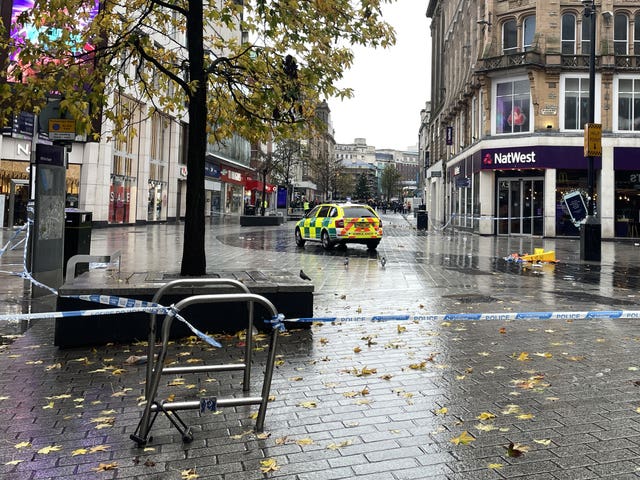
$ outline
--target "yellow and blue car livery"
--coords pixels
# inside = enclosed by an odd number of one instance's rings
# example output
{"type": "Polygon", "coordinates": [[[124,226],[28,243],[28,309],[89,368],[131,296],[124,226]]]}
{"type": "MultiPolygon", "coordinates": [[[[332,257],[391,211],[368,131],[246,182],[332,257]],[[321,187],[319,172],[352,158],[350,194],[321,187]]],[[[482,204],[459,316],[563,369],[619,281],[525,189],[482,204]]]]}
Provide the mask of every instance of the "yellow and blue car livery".
{"type": "Polygon", "coordinates": [[[296,223],[295,230],[295,236],[296,244],[302,247],[308,241],[320,242],[325,249],[330,249],[337,245],[344,245],[348,243],[358,243],[367,245],[368,249],[375,250],[379,244],[383,234],[382,221],[371,207],[365,204],[350,204],[327,203],[318,205],[311,210],[306,216],[296,223]]]}

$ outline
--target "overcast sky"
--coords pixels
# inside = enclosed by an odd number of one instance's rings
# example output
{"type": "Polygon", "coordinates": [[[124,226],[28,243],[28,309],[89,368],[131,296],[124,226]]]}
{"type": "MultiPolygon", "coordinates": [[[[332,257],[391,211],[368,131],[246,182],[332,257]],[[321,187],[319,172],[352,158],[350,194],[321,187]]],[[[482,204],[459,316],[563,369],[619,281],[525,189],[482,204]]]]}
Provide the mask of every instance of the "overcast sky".
{"type": "Polygon", "coordinates": [[[330,99],[329,105],[337,143],[352,143],[355,138],[366,138],[368,144],[380,149],[385,148],[403,150],[418,144],[418,134],[421,110],[430,96],[430,78],[428,74],[430,59],[429,20],[425,16],[428,0],[399,0],[393,4],[383,6],[384,19],[395,27],[397,39],[396,45],[388,49],[354,49],[355,59],[353,67],[347,72],[339,85],[354,89],[354,97],[348,100],[330,99]]]}

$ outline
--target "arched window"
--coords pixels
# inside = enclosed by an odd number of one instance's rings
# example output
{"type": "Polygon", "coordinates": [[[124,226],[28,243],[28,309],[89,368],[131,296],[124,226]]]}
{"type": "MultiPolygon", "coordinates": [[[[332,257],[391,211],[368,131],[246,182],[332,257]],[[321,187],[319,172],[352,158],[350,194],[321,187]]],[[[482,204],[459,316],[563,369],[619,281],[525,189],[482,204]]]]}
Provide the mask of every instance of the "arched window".
{"type": "Polygon", "coordinates": [[[574,14],[570,13],[567,13],[562,16],[562,28],[561,53],[567,55],[572,55],[576,53],[576,19],[574,14]]]}
{"type": "Polygon", "coordinates": [[[529,16],[524,19],[523,24],[523,50],[526,51],[533,49],[536,45],[535,44],[536,16],[529,16]]]}
{"type": "Polygon", "coordinates": [[[583,18],[582,25],[581,34],[581,51],[582,55],[586,55],[590,54],[591,50],[590,40],[591,38],[591,18],[583,18]]]}
{"type": "Polygon", "coordinates": [[[509,20],[503,24],[503,52],[505,55],[512,54],[517,52],[517,26],[515,20],[509,20]]]}
{"type": "Polygon", "coordinates": [[[614,55],[628,55],[628,23],[627,16],[623,14],[616,14],[614,18],[614,55]]]}

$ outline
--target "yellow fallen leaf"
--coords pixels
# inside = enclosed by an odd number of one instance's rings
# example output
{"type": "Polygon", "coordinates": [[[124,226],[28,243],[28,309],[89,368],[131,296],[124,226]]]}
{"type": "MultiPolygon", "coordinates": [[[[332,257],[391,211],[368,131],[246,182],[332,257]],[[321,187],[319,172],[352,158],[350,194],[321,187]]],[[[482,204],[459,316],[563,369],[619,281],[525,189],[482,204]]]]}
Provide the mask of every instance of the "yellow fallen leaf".
{"type": "Polygon", "coordinates": [[[252,412],[249,416],[250,419],[257,419],[258,413],[259,412],[252,412]]]}
{"type": "Polygon", "coordinates": [[[23,462],[23,460],[12,460],[7,462],[3,465],[10,465],[12,466],[17,465],[23,462]]]}
{"type": "Polygon", "coordinates": [[[539,439],[541,440],[534,439],[533,441],[536,443],[546,446],[548,446],[551,444],[551,440],[549,439],[539,439]]]}
{"type": "Polygon", "coordinates": [[[534,415],[530,413],[526,414],[517,415],[516,418],[523,420],[526,420],[534,418],[534,415]]]}
{"type": "Polygon", "coordinates": [[[111,463],[100,463],[98,467],[92,468],[91,470],[98,472],[113,470],[114,470],[118,468],[118,466],[117,462],[113,462],[111,463]]]}
{"type": "Polygon", "coordinates": [[[466,375],[456,375],[455,379],[458,380],[464,380],[466,377],[466,375]]]}
{"type": "Polygon", "coordinates": [[[448,412],[448,408],[446,407],[442,407],[442,408],[435,410],[434,414],[435,413],[437,415],[446,415],[448,412]]]}
{"type": "Polygon", "coordinates": [[[506,409],[501,412],[502,414],[507,415],[517,413],[520,411],[520,407],[517,405],[509,404],[511,405],[507,405],[506,409]]]}
{"type": "Polygon", "coordinates": [[[314,443],[313,439],[307,437],[307,438],[298,439],[295,443],[298,445],[302,446],[306,445],[310,445],[314,443]]]}
{"type": "Polygon", "coordinates": [[[49,371],[57,369],[61,369],[62,367],[61,363],[55,363],[57,364],[53,364],[46,367],[45,368],[46,371],[49,371]]]}
{"type": "Polygon", "coordinates": [[[333,443],[329,444],[326,448],[332,450],[336,450],[353,444],[353,440],[345,440],[345,441],[337,443],[333,443]]]}
{"type": "Polygon", "coordinates": [[[81,448],[73,451],[72,451],[71,455],[73,456],[84,455],[90,452],[87,449],[81,448]]]}
{"type": "Polygon", "coordinates": [[[455,444],[456,445],[461,445],[459,444],[465,445],[475,441],[475,437],[474,437],[466,431],[464,431],[457,437],[455,437],[450,440],[450,442],[455,444]]]}
{"type": "Polygon", "coordinates": [[[14,444],[14,448],[19,449],[24,448],[31,447],[31,442],[25,441],[26,442],[21,442],[15,445],[14,444]]]}
{"type": "Polygon", "coordinates": [[[488,432],[499,429],[499,428],[489,424],[476,424],[474,427],[479,430],[481,431],[488,432]]]}
{"type": "Polygon", "coordinates": [[[492,463],[488,465],[488,469],[499,469],[503,468],[504,465],[500,463],[492,463]]]}
{"type": "Polygon", "coordinates": [[[279,470],[280,467],[277,465],[277,461],[273,458],[269,458],[262,461],[260,463],[261,466],[260,469],[262,473],[266,473],[273,472],[279,470]]]}
{"type": "MultiPolygon", "coordinates": [[[[111,447],[108,445],[97,445],[95,446],[94,446],[89,449],[89,453],[103,452],[108,451],[108,449],[111,447]]],[[[147,451],[147,449],[144,450],[147,451]]]]}
{"type": "Polygon", "coordinates": [[[482,421],[485,420],[496,418],[496,415],[490,412],[483,412],[476,417],[476,418],[482,421]]]}
{"type": "Polygon", "coordinates": [[[0,396],[0,401],[2,401],[10,399],[10,397],[8,396],[0,396]]]}
{"type": "Polygon", "coordinates": [[[194,480],[200,477],[198,475],[196,472],[195,468],[190,469],[181,471],[181,476],[182,480],[194,480]]]}
{"type": "Polygon", "coordinates": [[[62,450],[62,447],[57,445],[52,445],[50,446],[44,447],[37,451],[37,453],[42,454],[48,454],[52,452],[56,452],[62,450]]]}
{"type": "Polygon", "coordinates": [[[124,369],[115,369],[112,371],[112,375],[120,375],[126,372],[126,370],[124,369]]]}
{"type": "Polygon", "coordinates": [[[518,361],[526,361],[530,360],[529,355],[527,352],[521,352],[517,358],[518,361]]]}
{"type": "Polygon", "coordinates": [[[397,331],[399,334],[404,332],[408,329],[406,327],[401,325],[397,325],[397,331]]]}
{"type": "Polygon", "coordinates": [[[306,402],[303,402],[298,405],[301,406],[301,407],[310,409],[312,408],[316,408],[317,406],[316,402],[310,401],[306,402]]]}
{"type": "Polygon", "coordinates": [[[53,409],[54,406],[54,402],[52,401],[50,402],[46,405],[41,408],[43,409],[53,409]]]}

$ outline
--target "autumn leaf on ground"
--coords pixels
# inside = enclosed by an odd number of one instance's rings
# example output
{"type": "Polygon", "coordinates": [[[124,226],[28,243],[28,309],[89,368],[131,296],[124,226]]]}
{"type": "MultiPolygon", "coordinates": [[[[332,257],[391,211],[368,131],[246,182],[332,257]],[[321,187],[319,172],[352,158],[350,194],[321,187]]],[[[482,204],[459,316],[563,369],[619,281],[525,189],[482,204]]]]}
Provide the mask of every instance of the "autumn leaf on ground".
{"type": "Polygon", "coordinates": [[[84,455],[90,452],[87,449],[81,448],[73,451],[72,451],[71,455],[73,456],[84,455]]]}
{"type": "Polygon", "coordinates": [[[42,454],[48,454],[52,452],[56,452],[62,450],[62,447],[57,445],[52,445],[50,446],[44,447],[37,451],[37,453],[42,454]]]}
{"type": "Polygon", "coordinates": [[[10,399],[10,397],[6,396],[0,396],[0,401],[2,401],[10,399]]]}
{"type": "Polygon", "coordinates": [[[521,456],[529,450],[529,447],[519,444],[511,442],[507,448],[507,456],[516,458],[521,456]]]}
{"type": "Polygon", "coordinates": [[[566,358],[571,361],[580,361],[584,360],[585,357],[583,356],[570,356],[566,358]]]}
{"type": "Polygon", "coordinates": [[[530,413],[526,414],[517,415],[516,418],[523,420],[528,420],[534,418],[534,415],[530,413]]]}
{"type": "Polygon", "coordinates": [[[397,333],[399,334],[404,332],[408,329],[406,327],[401,325],[397,325],[397,333]]]}
{"type": "Polygon", "coordinates": [[[501,412],[504,415],[506,415],[518,413],[520,412],[520,408],[518,405],[510,404],[511,405],[507,405],[506,409],[501,412]]]}
{"type": "Polygon", "coordinates": [[[353,348],[353,352],[355,353],[359,353],[363,350],[358,346],[357,346],[353,348]]]}
{"type": "Polygon", "coordinates": [[[488,432],[499,429],[499,428],[489,424],[476,424],[474,427],[479,430],[481,431],[488,432]]]}
{"type": "Polygon", "coordinates": [[[310,445],[314,443],[313,439],[307,437],[305,438],[299,439],[295,441],[296,444],[302,446],[306,445],[310,445]]]}
{"type": "Polygon", "coordinates": [[[423,361],[423,362],[411,364],[409,366],[410,369],[417,370],[424,370],[426,367],[426,361],[423,361]]]}
{"type": "Polygon", "coordinates": [[[450,442],[455,444],[456,445],[461,445],[459,444],[465,445],[475,441],[475,437],[474,437],[466,431],[464,431],[457,437],[455,437],[450,440],[450,442]]]}
{"type": "Polygon", "coordinates": [[[539,439],[541,440],[534,439],[533,441],[536,443],[546,446],[548,446],[551,444],[551,440],[549,439],[539,439]]]}
{"type": "Polygon", "coordinates": [[[496,415],[490,412],[483,412],[476,417],[476,418],[482,421],[490,419],[496,418],[496,415]]]}
{"type": "Polygon", "coordinates": [[[530,360],[529,355],[527,352],[521,352],[517,358],[518,361],[526,361],[530,360]]]}
{"type": "Polygon", "coordinates": [[[7,462],[3,465],[11,466],[14,466],[19,464],[23,462],[25,460],[12,460],[7,462]]]}
{"type": "Polygon", "coordinates": [[[312,408],[316,408],[317,406],[316,402],[310,401],[306,402],[303,402],[298,405],[301,406],[301,407],[310,409],[312,408]]]}
{"type": "Polygon", "coordinates": [[[501,327],[499,330],[499,333],[502,334],[506,334],[506,329],[505,327],[501,327]]]}
{"type": "Polygon", "coordinates": [[[504,465],[500,463],[492,463],[488,465],[488,469],[499,469],[503,468],[504,465]]]}
{"type": "Polygon", "coordinates": [[[48,397],[44,397],[48,400],[58,400],[71,398],[71,395],[69,394],[62,394],[60,395],[48,397]]]}
{"type": "Polygon", "coordinates": [[[433,412],[437,415],[445,415],[448,413],[448,409],[447,407],[443,407],[441,408],[436,410],[433,412]]]}
{"type": "Polygon", "coordinates": [[[52,401],[50,402],[46,405],[41,408],[43,409],[53,409],[54,406],[54,402],[52,401]]]}
{"type": "Polygon", "coordinates": [[[349,439],[338,443],[333,443],[329,444],[326,448],[332,450],[337,450],[337,449],[352,445],[353,441],[349,439]]]}
{"type": "Polygon", "coordinates": [[[182,480],[194,480],[200,477],[198,475],[196,472],[195,468],[190,469],[181,471],[181,476],[182,480]]]}
{"type": "Polygon", "coordinates": [[[89,449],[89,453],[103,452],[108,451],[108,449],[111,447],[108,445],[97,445],[95,446],[94,446],[89,449]]]}
{"type": "Polygon", "coordinates": [[[26,442],[21,442],[15,445],[14,444],[14,448],[19,449],[24,448],[31,447],[31,442],[25,441],[26,442]]]}
{"type": "Polygon", "coordinates": [[[266,473],[273,472],[279,470],[280,467],[278,465],[276,460],[272,458],[271,458],[260,461],[260,465],[261,465],[260,469],[262,473],[266,473]]]}

